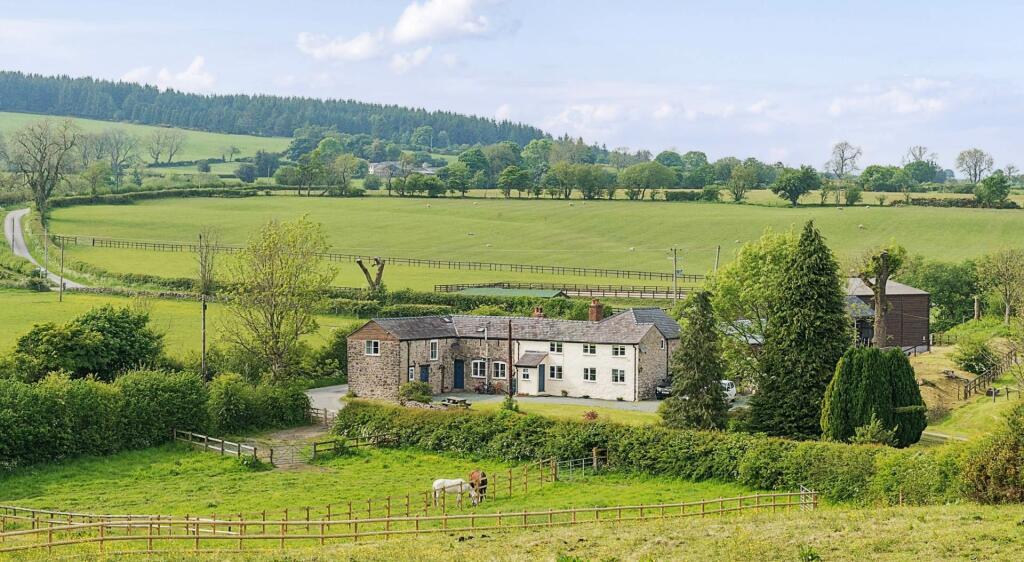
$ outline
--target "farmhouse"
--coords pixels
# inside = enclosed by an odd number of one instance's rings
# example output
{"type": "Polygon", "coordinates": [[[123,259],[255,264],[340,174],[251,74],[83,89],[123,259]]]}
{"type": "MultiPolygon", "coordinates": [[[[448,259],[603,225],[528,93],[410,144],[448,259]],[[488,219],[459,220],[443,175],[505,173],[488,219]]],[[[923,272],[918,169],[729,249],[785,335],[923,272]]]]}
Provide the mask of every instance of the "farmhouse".
{"type": "Polygon", "coordinates": [[[590,320],[582,321],[545,318],[539,307],[531,317],[471,316],[463,315],[372,319],[348,337],[349,390],[362,397],[397,399],[400,384],[415,380],[429,383],[434,394],[483,388],[489,385],[497,391],[507,391],[511,383],[513,392],[532,395],[559,395],[633,401],[654,398],[655,385],[667,376],[670,355],[679,344],[680,331],[678,323],[658,308],[633,308],[602,319],[602,305],[594,300],[590,307],[590,320]]]}
{"type": "MultiPolygon", "coordinates": [[[[929,335],[930,331],[930,294],[922,290],[890,280],[886,286],[888,309],[885,313],[886,328],[889,341],[888,345],[901,347],[905,349],[915,348],[919,351],[930,349],[929,335]]],[[[859,278],[847,278],[847,303],[856,324],[858,342],[863,343],[870,341],[873,335],[874,294],[859,278]]]]}

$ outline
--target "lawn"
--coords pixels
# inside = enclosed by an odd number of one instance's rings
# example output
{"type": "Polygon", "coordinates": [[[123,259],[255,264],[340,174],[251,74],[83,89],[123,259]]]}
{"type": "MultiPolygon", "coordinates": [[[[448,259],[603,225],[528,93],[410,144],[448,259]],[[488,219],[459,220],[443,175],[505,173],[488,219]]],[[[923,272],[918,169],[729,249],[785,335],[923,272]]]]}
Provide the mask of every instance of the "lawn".
{"type": "MultiPolygon", "coordinates": [[[[731,260],[742,243],[758,238],[768,227],[781,231],[814,220],[841,259],[851,259],[866,249],[895,239],[914,253],[935,259],[956,260],[978,256],[1002,246],[1024,243],[1024,212],[970,209],[856,207],[841,209],[826,207],[781,208],[749,205],[607,201],[572,202],[547,200],[415,199],[372,197],[357,199],[309,199],[298,197],[262,197],[243,199],[179,199],[152,201],[130,206],[86,206],[54,210],[52,230],[59,233],[150,240],[190,240],[202,225],[217,225],[225,243],[243,243],[256,226],[271,218],[292,219],[305,214],[325,226],[330,246],[337,251],[395,256],[671,271],[670,246],[679,246],[683,272],[703,273],[712,268],[719,245],[723,262],[731,260]]],[[[150,270],[165,275],[184,274],[192,256],[159,254],[134,267],[137,256],[114,250],[75,248],[70,251],[72,259],[83,259],[110,269],[150,270]]],[[[437,282],[476,281],[481,277],[454,270],[424,270],[437,282]]],[[[504,272],[480,272],[492,281],[516,278],[504,272]]],[[[393,286],[415,283],[426,285],[423,279],[397,282],[385,274],[385,282],[393,286]]],[[[577,282],[603,282],[595,278],[570,278],[577,282]]],[[[357,268],[346,280],[359,280],[357,268]]]]}
{"type": "MultiPolygon", "coordinates": [[[[0,477],[0,504],[95,513],[168,514],[230,514],[324,506],[329,503],[365,503],[367,499],[404,498],[407,493],[419,498],[437,478],[464,478],[472,469],[481,468],[495,476],[514,465],[407,449],[363,449],[353,455],[340,457],[300,469],[255,471],[242,466],[234,459],[171,445],[156,448],[122,453],[106,457],[75,459],[64,463],[23,469],[0,477]]],[[[743,495],[751,490],[732,483],[704,482],[614,474],[605,474],[533,487],[525,494],[514,493],[512,499],[500,495],[477,509],[481,511],[509,511],[530,508],[557,508],[677,502],[743,495]]]]}
{"type": "Polygon", "coordinates": [[[928,425],[927,431],[944,434],[954,437],[970,439],[977,438],[990,433],[1002,424],[1005,415],[1011,408],[1022,403],[1020,393],[1013,391],[1009,398],[1005,392],[1006,387],[1015,389],[1019,387],[1018,383],[1012,374],[1007,374],[995,382],[994,386],[999,389],[1000,394],[994,399],[988,396],[981,396],[975,397],[951,411],[949,415],[937,423],[928,425]]]}
{"type": "MultiPolygon", "coordinates": [[[[650,412],[619,409],[611,407],[601,407],[566,404],[540,403],[519,400],[519,406],[522,413],[536,414],[556,418],[579,420],[583,419],[584,414],[591,411],[597,414],[597,419],[631,425],[642,425],[659,423],[661,419],[658,414],[650,412]]],[[[481,411],[494,411],[500,409],[502,401],[489,401],[475,404],[471,408],[481,411]]]]}
{"type": "MultiPolygon", "coordinates": [[[[173,356],[179,356],[190,351],[197,351],[200,346],[200,311],[198,302],[191,301],[156,299],[134,299],[126,297],[67,292],[64,296],[64,302],[58,302],[58,292],[41,293],[24,290],[2,289],[0,296],[0,354],[12,349],[17,339],[35,324],[47,322],[65,322],[93,308],[107,304],[115,306],[140,306],[149,311],[152,326],[165,335],[165,341],[168,352],[173,356]]],[[[336,316],[319,316],[320,331],[308,337],[311,345],[320,346],[332,329],[354,320],[336,316]]],[[[223,307],[213,302],[208,309],[208,325],[211,342],[216,342],[225,316],[223,307]]]]}
{"type": "MultiPolygon", "coordinates": [[[[178,160],[194,160],[206,158],[220,158],[223,154],[222,148],[233,145],[241,149],[240,157],[252,156],[260,149],[278,152],[284,150],[290,142],[290,138],[278,137],[265,137],[205,132],[182,129],[186,136],[186,142],[180,153],[174,157],[178,160]]],[[[77,118],[71,118],[84,133],[99,133],[108,129],[122,129],[143,139],[163,127],[77,118]]],[[[43,119],[62,120],[67,117],[5,112],[0,112],[0,135],[9,136],[15,131],[29,124],[43,119]]],[[[139,151],[144,160],[148,160],[144,148],[139,151]]]]}

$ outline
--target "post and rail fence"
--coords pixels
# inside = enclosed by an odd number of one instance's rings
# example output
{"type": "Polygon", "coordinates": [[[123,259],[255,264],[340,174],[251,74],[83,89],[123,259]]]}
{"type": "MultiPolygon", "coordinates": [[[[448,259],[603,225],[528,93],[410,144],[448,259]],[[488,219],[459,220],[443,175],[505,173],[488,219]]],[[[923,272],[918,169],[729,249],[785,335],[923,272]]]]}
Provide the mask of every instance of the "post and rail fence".
{"type": "MultiPolygon", "coordinates": [[[[959,398],[962,400],[967,400],[973,396],[986,393],[990,393],[995,401],[997,391],[989,391],[990,387],[993,387],[994,382],[1016,365],[1016,354],[1011,351],[1001,355],[995,362],[993,366],[973,379],[966,381],[959,390],[959,398]]],[[[1020,397],[1019,390],[1006,387],[1007,399],[1010,392],[1017,391],[1020,397]]]]}
{"type": "Polygon", "coordinates": [[[412,536],[433,533],[494,532],[522,529],[630,522],[676,518],[704,518],[742,512],[782,514],[788,511],[809,511],[818,508],[818,493],[803,487],[799,492],[760,493],[742,496],[685,502],[502,512],[376,517],[371,518],[239,519],[155,518],[131,518],[78,522],[59,519],[41,522],[25,529],[8,529],[8,521],[16,521],[7,509],[0,508],[0,552],[47,551],[64,547],[95,545],[99,554],[139,554],[195,551],[200,552],[236,551],[309,546],[354,542],[364,539],[385,539],[395,536],[412,536]]]}
{"type": "Polygon", "coordinates": [[[191,446],[198,446],[203,448],[203,450],[217,452],[221,455],[228,455],[240,458],[244,456],[257,459],[257,447],[250,445],[242,444],[188,431],[173,429],[172,434],[173,440],[187,443],[191,446]]]}
{"type": "MultiPolygon", "coordinates": [[[[354,262],[358,260],[368,260],[379,257],[389,264],[440,269],[483,271],[498,271],[560,275],[565,276],[619,278],[669,281],[673,280],[673,273],[651,271],[547,265],[452,260],[417,258],[374,256],[370,255],[332,252],[324,252],[316,255],[327,260],[335,262],[354,262]]],[[[196,253],[198,244],[183,242],[134,240],[78,235],[66,235],[50,234],[49,238],[57,245],[77,245],[104,248],[196,253]]],[[[213,250],[220,252],[233,253],[243,250],[243,246],[231,245],[216,245],[213,250]]],[[[685,277],[697,278],[702,276],[690,275],[685,277]]]]}
{"type": "Polygon", "coordinates": [[[683,275],[678,279],[688,284],[674,289],[670,286],[648,285],[604,285],[564,283],[522,282],[499,282],[455,284],[438,284],[434,286],[434,292],[454,293],[469,289],[488,288],[528,290],[546,290],[559,291],[570,297],[604,297],[650,299],[671,299],[684,297],[705,279],[703,275],[683,275]]]}

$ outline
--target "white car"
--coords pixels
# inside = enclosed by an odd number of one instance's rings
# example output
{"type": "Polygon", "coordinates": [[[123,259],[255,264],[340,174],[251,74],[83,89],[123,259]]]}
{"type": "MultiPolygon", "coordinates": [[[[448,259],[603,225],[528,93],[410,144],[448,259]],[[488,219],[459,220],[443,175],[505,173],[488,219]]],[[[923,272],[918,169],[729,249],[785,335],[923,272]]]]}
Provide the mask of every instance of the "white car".
{"type": "Polygon", "coordinates": [[[727,402],[734,402],[737,392],[735,383],[729,380],[720,380],[727,402]]]}
{"type": "MultiPolygon", "coordinates": [[[[721,380],[720,382],[727,402],[732,403],[736,397],[737,391],[735,383],[729,380],[721,380]]],[[[656,386],[656,399],[664,399],[671,395],[671,381],[667,379],[656,386]]]]}

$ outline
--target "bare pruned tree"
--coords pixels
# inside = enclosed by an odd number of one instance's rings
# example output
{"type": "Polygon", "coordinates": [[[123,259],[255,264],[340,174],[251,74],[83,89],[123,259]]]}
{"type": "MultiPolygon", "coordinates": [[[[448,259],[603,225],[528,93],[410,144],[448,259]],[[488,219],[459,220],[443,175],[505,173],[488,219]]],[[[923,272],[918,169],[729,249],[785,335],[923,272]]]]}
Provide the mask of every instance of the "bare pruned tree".
{"type": "Polygon", "coordinates": [[[42,221],[46,222],[49,210],[48,202],[56,189],[74,168],[74,149],[77,143],[80,132],[71,120],[64,120],[58,123],[48,120],[42,120],[28,125],[12,134],[9,159],[15,173],[30,190],[42,221]]]}
{"type": "Polygon", "coordinates": [[[876,347],[883,348],[889,346],[885,316],[889,309],[887,289],[887,284],[891,277],[897,275],[906,261],[907,253],[903,247],[895,244],[868,252],[863,255],[858,263],[854,273],[873,293],[874,320],[873,325],[873,342],[876,347]]]}
{"type": "Polygon", "coordinates": [[[385,261],[379,257],[374,257],[375,275],[372,275],[361,259],[356,259],[356,264],[360,267],[367,281],[370,292],[375,293],[382,289],[382,277],[385,265],[385,261]]]}
{"type": "Polygon", "coordinates": [[[161,158],[165,156],[164,163],[171,163],[174,157],[181,151],[185,144],[185,136],[182,131],[171,129],[153,131],[146,143],[146,149],[154,164],[161,164],[161,158]]]}
{"type": "Polygon", "coordinates": [[[177,130],[170,130],[165,132],[165,149],[167,156],[166,163],[171,163],[173,159],[184,147],[186,143],[186,138],[184,132],[177,130]]]}
{"type": "Polygon", "coordinates": [[[111,171],[116,185],[122,185],[126,171],[137,157],[137,153],[140,142],[137,137],[121,129],[108,129],[97,138],[100,148],[100,152],[109,162],[111,171]]]}
{"type": "Polygon", "coordinates": [[[87,133],[79,135],[79,140],[76,146],[76,152],[79,162],[79,167],[84,168],[103,158],[104,150],[100,135],[96,134],[88,134],[87,133]]]}
{"type": "Polygon", "coordinates": [[[920,145],[915,145],[908,148],[907,154],[904,158],[904,163],[924,161],[935,161],[937,158],[937,154],[929,151],[928,147],[920,145]]]}
{"type": "Polygon", "coordinates": [[[832,157],[826,164],[826,171],[832,174],[839,179],[845,178],[849,174],[858,169],[857,161],[862,154],[862,149],[853,145],[845,140],[834,145],[832,149],[832,157]]]}
{"type": "Polygon", "coordinates": [[[956,163],[957,168],[966,175],[968,180],[972,183],[978,183],[984,177],[986,173],[992,170],[994,163],[992,156],[980,149],[976,148],[972,148],[963,151],[957,156],[956,163]]]}

